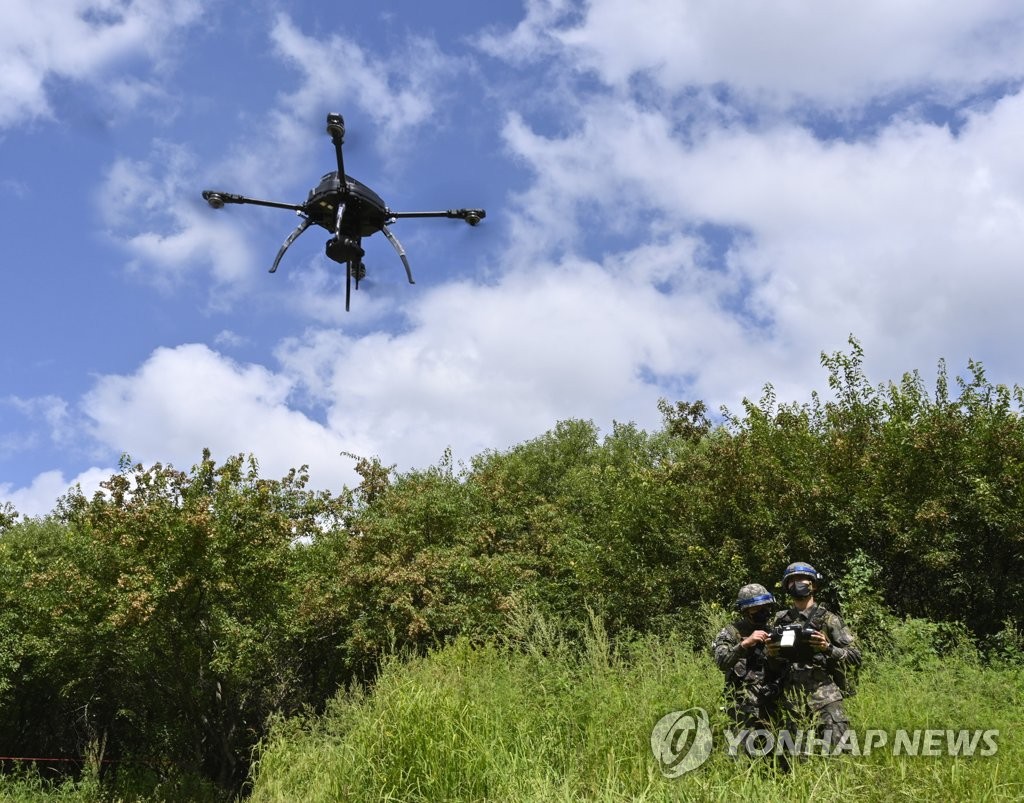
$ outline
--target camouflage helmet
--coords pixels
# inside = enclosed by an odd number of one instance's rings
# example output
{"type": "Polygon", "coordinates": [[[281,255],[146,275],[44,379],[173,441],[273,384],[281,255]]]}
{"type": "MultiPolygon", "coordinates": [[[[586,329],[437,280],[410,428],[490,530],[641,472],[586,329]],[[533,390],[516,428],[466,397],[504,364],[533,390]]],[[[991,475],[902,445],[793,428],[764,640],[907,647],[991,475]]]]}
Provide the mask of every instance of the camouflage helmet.
{"type": "Polygon", "coordinates": [[[759,584],[747,584],[740,589],[737,596],[736,606],[740,611],[768,604],[775,604],[775,597],[763,586],[759,584]]]}
{"type": "Polygon", "coordinates": [[[824,577],[811,565],[804,562],[794,562],[785,568],[782,578],[782,585],[784,589],[789,580],[798,577],[803,577],[819,583],[824,577]]]}

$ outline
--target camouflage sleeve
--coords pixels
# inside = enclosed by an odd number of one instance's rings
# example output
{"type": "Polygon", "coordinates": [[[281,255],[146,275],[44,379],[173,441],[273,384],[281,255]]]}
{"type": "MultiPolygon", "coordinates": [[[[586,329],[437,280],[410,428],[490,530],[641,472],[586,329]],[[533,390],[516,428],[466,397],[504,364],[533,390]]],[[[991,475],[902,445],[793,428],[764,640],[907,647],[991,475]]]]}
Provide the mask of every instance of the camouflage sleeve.
{"type": "Polygon", "coordinates": [[[734,626],[728,625],[720,631],[714,640],[712,649],[715,662],[719,669],[726,672],[730,669],[746,654],[747,650],[740,645],[740,635],[734,626]]]}
{"type": "Polygon", "coordinates": [[[825,623],[828,637],[831,645],[826,656],[826,665],[830,667],[838,666],[843,664],[855,667],[860,666],[862,659],[860,651],[856,644],[856,637],[839,616],[831,613],[825,623]]]}

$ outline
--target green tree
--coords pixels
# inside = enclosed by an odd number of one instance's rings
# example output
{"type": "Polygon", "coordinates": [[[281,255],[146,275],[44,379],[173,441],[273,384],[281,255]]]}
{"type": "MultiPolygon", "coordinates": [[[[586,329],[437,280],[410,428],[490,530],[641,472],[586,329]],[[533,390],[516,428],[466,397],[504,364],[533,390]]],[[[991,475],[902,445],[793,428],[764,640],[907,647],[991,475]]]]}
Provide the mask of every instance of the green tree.
{"type": "Polygon", "coordinates": [[[344,512],[334,497],[305,490],[307,474],[294,471],[279,481],[259,479],[256,461],[237,456],[218,467],[207,452],[189,474],[159,464],[146,468],[123,461],[122,467],[91,500],[75,492],[60,503],[60,517],[15,528],[1,539],[20,619],[7,648],[7,681],[18,704],[5,708],[8,738],[21,738],[21,745],[80,756],[88,740],[105,746],[108,754],[199,773],[228,788],[245,778],[249,754],[272,712],[293,710],[307,701],[300,679],[302,664],[293,647],[301,625],[295,616],[295,557],[302,543],[339,522],[344,512]]]}

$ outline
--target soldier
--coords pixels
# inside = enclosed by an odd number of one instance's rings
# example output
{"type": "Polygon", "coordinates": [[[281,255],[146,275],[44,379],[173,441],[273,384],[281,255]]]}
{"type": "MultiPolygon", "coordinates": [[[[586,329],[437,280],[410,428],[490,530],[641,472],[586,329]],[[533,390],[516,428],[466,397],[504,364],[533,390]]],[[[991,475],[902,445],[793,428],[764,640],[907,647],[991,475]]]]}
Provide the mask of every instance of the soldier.
{"type": "Polygon", "coordinates": [[[843,708],[843,694],[847,687],[847,679],[861,664],[861,653],[855,645],[855,637],[839,616],[816,603],[814,596],[823,578],[810,564],[799,562],[788,565],[784,572],[781,584],[793,605],[788,609],[777,613],[772,623],[773,627],[791,625],[809,625],[816,631],[809,638],[810,657],[788,658],[779,641],[773,639],[767,646],[770,666],[781,660],[785,666],[784,707],[788,720],[798,723],[809,721],[814,724],[818,736],[831,748],[840,742],[850,725],[843,708]]]}
{"type": "Polygon", "coordinates": [[[765,647],[769,637],[769,622],[775,601],[774,596],[760,584],[747,584],[739,590],[736,606],[742,615],[719,632],[713,643],[713,653],[716,664],[725,674],[725,692],[728,713],[741,729],[744,746],[750,731],[769,728],[776,712],[781,691],[781,677],[769,668],[765,647]]]}

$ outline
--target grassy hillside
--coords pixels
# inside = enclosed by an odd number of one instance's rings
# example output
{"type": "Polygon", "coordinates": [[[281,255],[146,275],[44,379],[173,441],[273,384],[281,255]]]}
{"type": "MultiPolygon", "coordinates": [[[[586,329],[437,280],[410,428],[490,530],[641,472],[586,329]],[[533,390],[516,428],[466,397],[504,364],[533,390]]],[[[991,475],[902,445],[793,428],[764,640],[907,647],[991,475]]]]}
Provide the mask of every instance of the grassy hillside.
{"type": "Polygon", "coordinates": [[[891,735],[900,728],[999,729],[998,752],[990,757],[895,756],[886,748],[861,757],[813,757],[782,773],[764,762],[727,757],[720,728],[727,724],[718,709],[722,678],[709,659],[680,640],[647,638],[613,650],[596,630],[582,652],[571,650],[543,628],[525,641],[509,646],[473,645],[464,640],[423,658],[387,663],[372,695],[357,690],[338,696],[323,717],[280,722],[265,745],[255,771],[253,801],[392,800],[396,801],[625,800],[660,801],[724,799],[771,800],[791,799],[912,800],[1020,800],[1024,794],[1024,741],[1019,728],[1024,692],[1024,672],[1018,667],[981,667],[968,654],[941,659],[919,655],[869,662],[848,708],[856,729],[883,729],[891,735]],[[715,731],[715,750],[705,765],[677,779],[664,779],[650,749],[651,726],[665,713],[696,706],[709,710],[715,731]]]}

